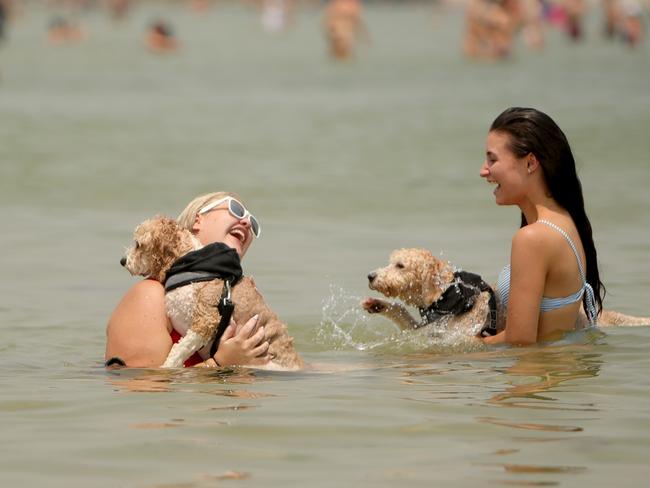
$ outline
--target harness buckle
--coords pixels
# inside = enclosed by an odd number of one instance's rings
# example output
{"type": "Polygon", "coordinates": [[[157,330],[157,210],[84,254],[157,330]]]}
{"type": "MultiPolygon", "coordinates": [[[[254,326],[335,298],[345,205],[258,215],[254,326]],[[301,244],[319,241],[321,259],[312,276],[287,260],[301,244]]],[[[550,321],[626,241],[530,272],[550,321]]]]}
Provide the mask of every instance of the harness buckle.
{"type": "Polygon", "coordinates": [[[231,300],[231,289],[230,280],[225,279],[225,295],[224,300],[226,300],[228,302],[232,301],[231,300]]]}

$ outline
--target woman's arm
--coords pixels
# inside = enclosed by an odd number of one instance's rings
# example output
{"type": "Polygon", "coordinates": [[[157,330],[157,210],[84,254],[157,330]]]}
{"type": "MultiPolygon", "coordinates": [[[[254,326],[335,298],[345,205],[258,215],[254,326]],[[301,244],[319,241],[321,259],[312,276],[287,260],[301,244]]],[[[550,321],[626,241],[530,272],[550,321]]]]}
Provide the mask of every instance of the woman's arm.
{"type": "Polygon", "coordinates": [[[540,230],[530,226],[526,226],[518,231],[512,239],[511,260],[510,289],[505,330],[492,337],[484,339],[486,343],[493,344],[505,342],[522,345],[537,343],[541,299],[544,291],[548,266],[547,252],[548,248],[543,241],[544,234],[540,230]]]}

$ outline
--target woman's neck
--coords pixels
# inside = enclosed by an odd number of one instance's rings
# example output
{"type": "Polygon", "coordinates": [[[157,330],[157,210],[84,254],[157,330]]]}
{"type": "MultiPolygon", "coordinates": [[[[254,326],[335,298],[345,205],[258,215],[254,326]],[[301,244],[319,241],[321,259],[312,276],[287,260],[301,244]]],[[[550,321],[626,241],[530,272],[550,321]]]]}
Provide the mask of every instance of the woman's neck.
{"type": "Polygon", "coordinates": [[[535,202],[531,200],[519,205],[519,207],[525,218],[527,223],[533,223],[540,219],[549,219],[553,214],[568,215],[567,211],[562,207],[551,197],[545,197],[535,202]]]}

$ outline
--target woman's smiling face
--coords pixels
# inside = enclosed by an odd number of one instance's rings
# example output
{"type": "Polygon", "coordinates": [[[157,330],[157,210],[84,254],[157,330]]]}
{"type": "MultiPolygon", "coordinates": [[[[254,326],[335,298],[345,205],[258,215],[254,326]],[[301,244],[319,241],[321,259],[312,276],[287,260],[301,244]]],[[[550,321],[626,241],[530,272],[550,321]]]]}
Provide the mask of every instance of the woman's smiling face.
{"type": "Polygon", "coordinates": [[[480,175],[489,183],[497,185],[494,192],[497,205],[516,205],[525,198],[526,190],[527,165],[525,159],[518,159],[509,148],[510,137],[507,133],[493,131],[488,133],[486,144],[486,158],[480,170],[480,175]]]}
{"type": "Polygon", "coordinates": [[[228,209],[228,202],[226,201],[216,207],[204,213],[197,214],[195,223],[192,229],[195,235],[202,244],[205,245],[217,242],[221,242],[236,250],[240,257],[240,259],[244,257],[254,237],[251,228],[249,217],[239,219],[232,215],[228,209]]]}

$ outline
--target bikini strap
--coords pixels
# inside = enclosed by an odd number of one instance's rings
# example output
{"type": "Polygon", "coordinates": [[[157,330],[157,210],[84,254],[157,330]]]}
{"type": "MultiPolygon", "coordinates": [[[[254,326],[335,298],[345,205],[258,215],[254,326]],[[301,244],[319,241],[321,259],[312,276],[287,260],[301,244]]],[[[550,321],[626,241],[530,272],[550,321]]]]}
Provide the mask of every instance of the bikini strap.
{"type": "Polygon", "coordinates": [[[583,283],[583,287],[585,291],[585,311],[591,325],[595,325],[597,315],[595,303],[595,297],[593,289],[586,279],[580,256],[574,243],[566,231],[565,231],[557,225],[547,220],[538,220],[537,222],[542,223],[554,229],[562,235],[567,241],[571,247],[576,258],[578,265],[580,276],[583,283]]]}
{"type": "Polygon", "coordinates": [[[580,276],[582,280],[583,284],[585,284],[586,280],[584,271],[580,257],[576,247],[574,243],[568,234],[561,228],[555,224],[549,221],[545,220],[538,220],[537,222],[545,224],[550,227],[554,229],[562,235],[567,241],[572,249],[577,261],[579,269],[580,276]]]}

